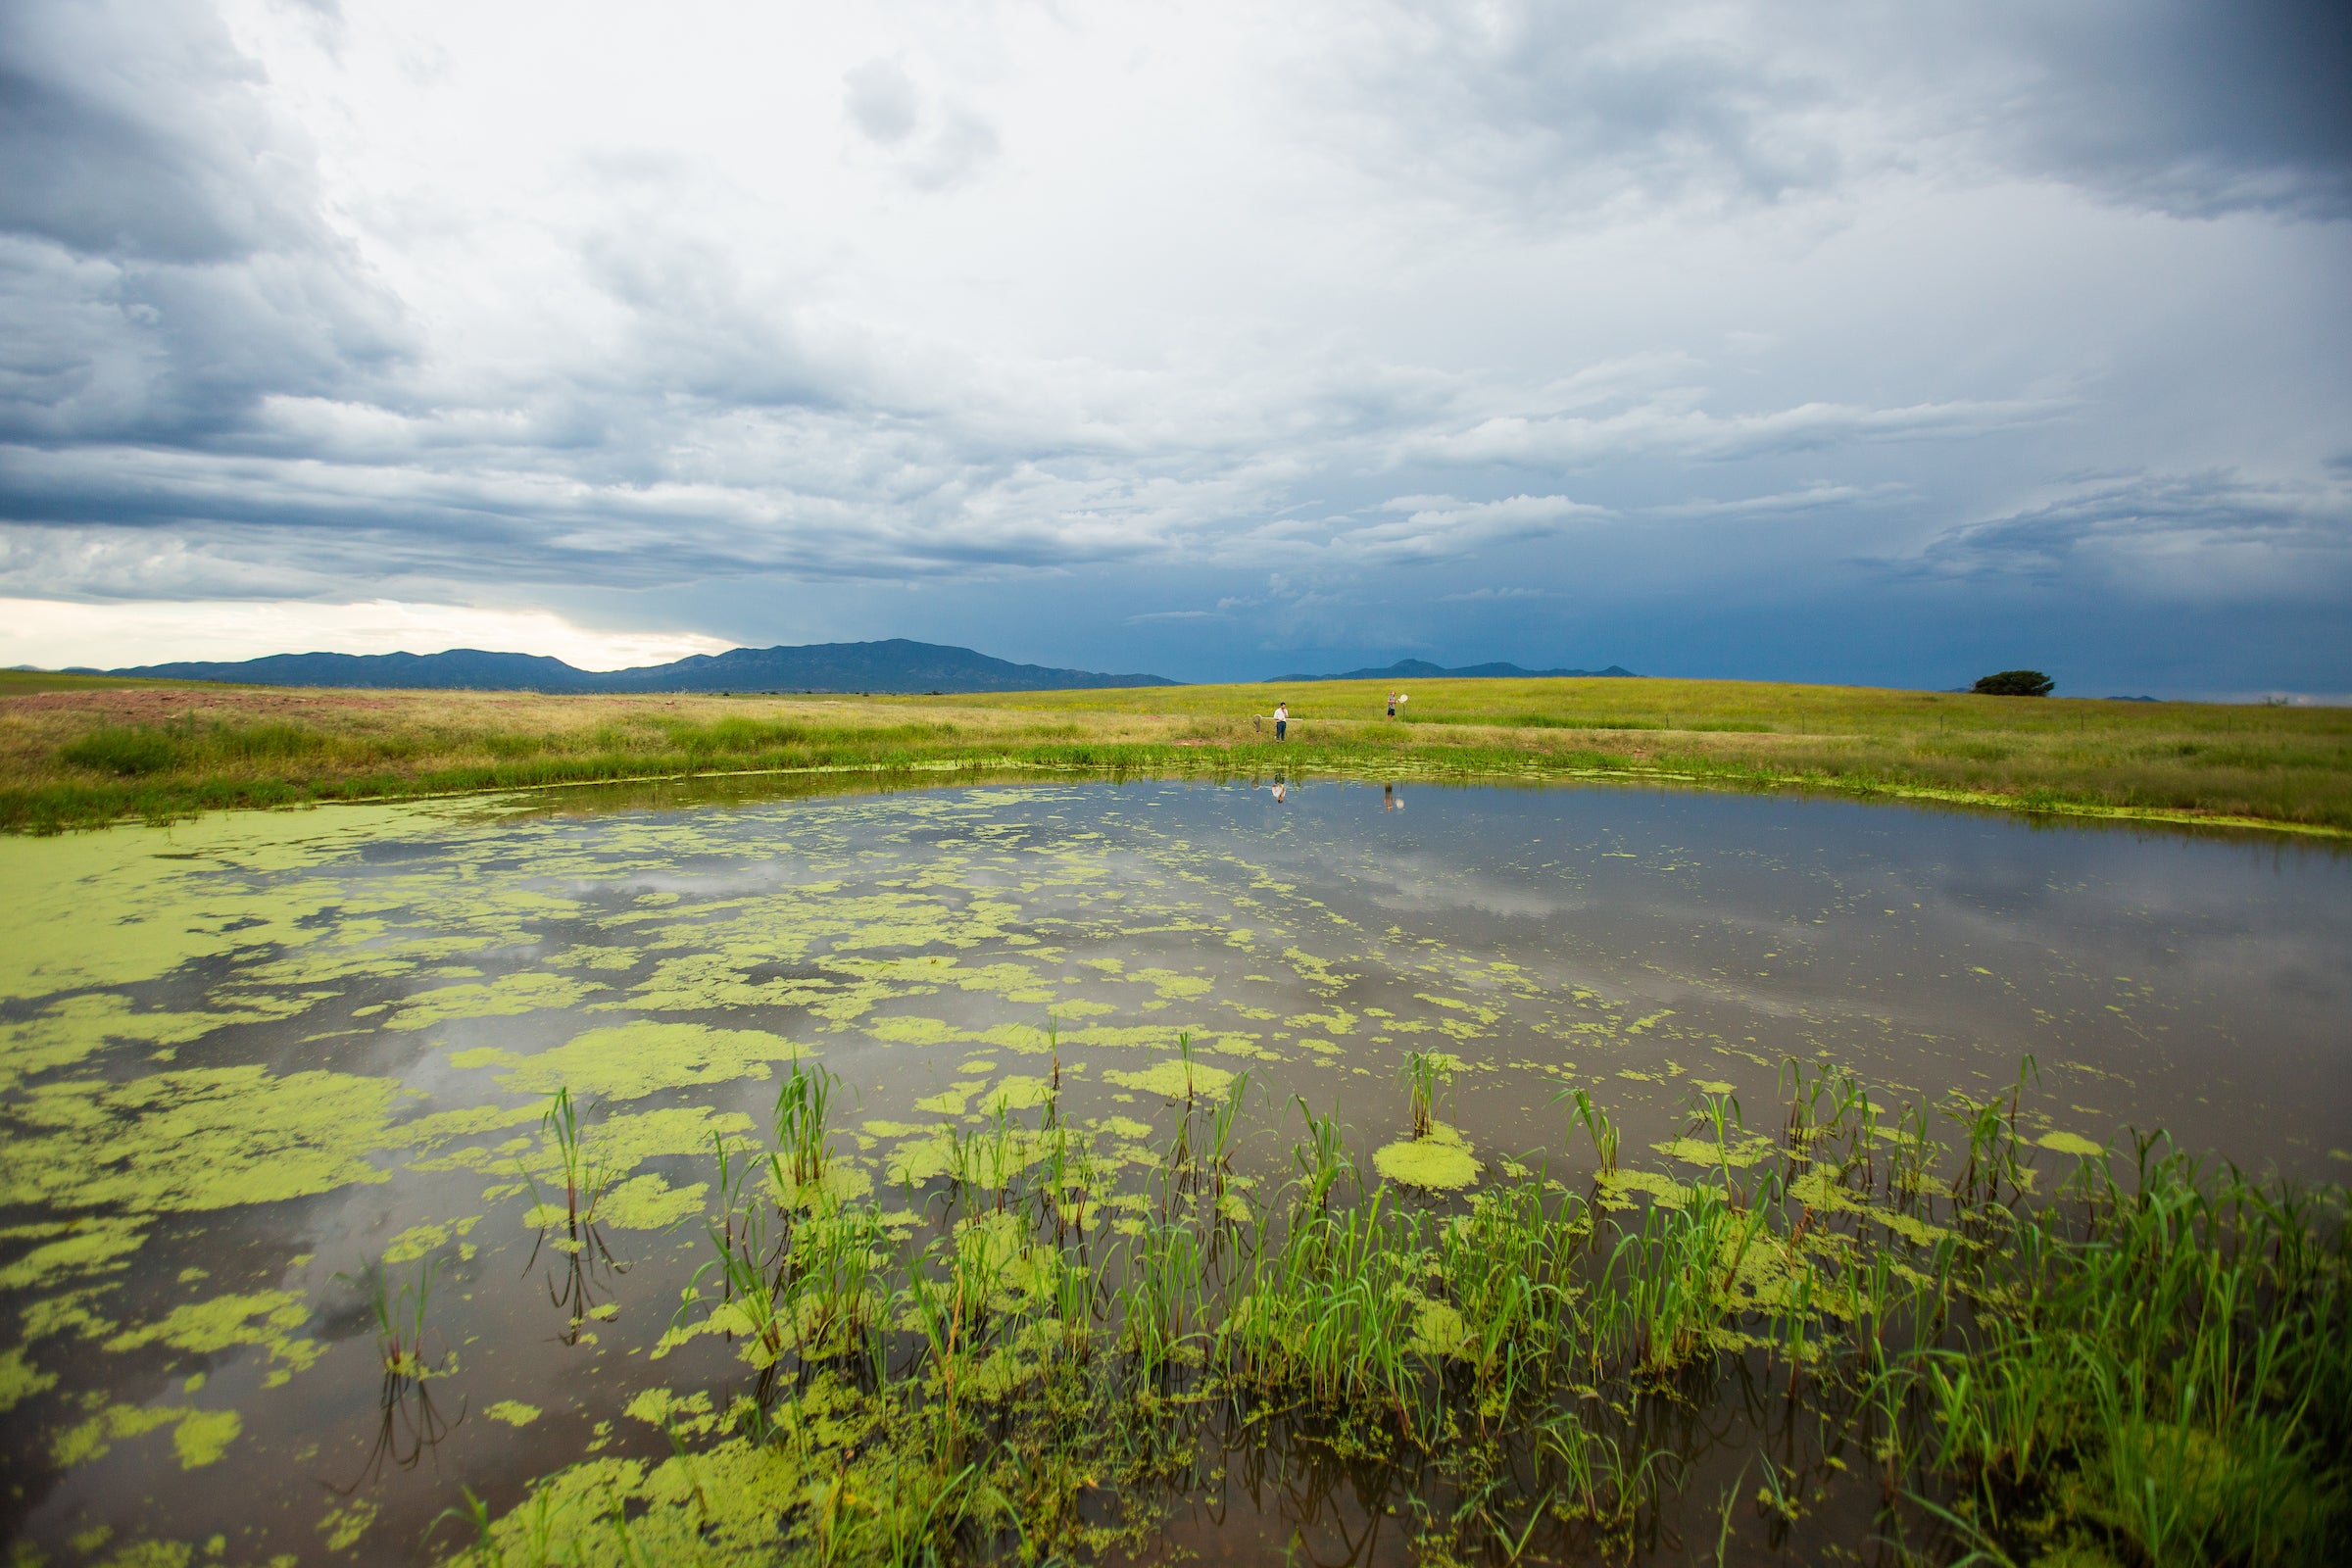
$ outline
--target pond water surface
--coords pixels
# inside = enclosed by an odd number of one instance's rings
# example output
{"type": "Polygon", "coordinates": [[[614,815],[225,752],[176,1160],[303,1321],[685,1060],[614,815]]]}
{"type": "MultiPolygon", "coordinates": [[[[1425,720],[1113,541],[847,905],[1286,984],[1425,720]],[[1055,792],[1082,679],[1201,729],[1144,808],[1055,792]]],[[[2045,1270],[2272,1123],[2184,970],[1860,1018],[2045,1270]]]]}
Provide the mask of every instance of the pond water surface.
{"type": "MultiPolygon", "coordinates": [[[[0,1538],[63,1563],[102,1562],[143,1543],[186,1543],[198,1560],[416,1562],[461,1544],[435,1521],[468,1490],[500,1508],[583,1453],[667,1454],[640,1395],[719,1387],[740,1367],[714,1338],[662,1348],[683,1285],[706,1255],[711,1136],[763,1132],[780,1070],[818,1061],[844,1082],[832,1118],[846,1185],[882,1196],[940,1182],[949,1127],[1036,1107],[1059,1051],[1060,1113],[1141,1171],[1191,1073],[1204,1093],[1247,1071],[1265,1184],[1286,1172],[1295,1099],[1340,1115],[1360,1157],[1403,1135],[1405,1054],[1442,1049],[1459,1063],[1446,1114],[1487,1171],[1542,1163],[1563,1177],[1592,1167],[1555,1096],[1586,1088],[1641,1150],[1678,1137],[1693,1091],[1731,1092],[1769,1125],[1787,1057],[1850,1067],[1890,1100],[2005,1089],[2033,1057],[2032,1128],[2107,1144],[2132,1125],[2314,1180],[2352,1175],[2352,856],[2284,841],[2072,826],[1796,798],[1621,790],[1138,784],[984,787],[826,799],[564,811],[540,798],[246,814],[0,846],[0,1538]],[[560,1087],[587,1107],[614,1174],[600,1257],[551,1253],[529,1217],[551,1175],[539,1118],[560,1087]],[[373,1323],[353,1281],[375,1261],[435,1264],[429,1400],[386,1406],[373,1323]]],[[[1172,1526],[1195,1551],[1280,1556],[1313,1506],[1273,1488],[1194,1507],[1172,1526]]]]}

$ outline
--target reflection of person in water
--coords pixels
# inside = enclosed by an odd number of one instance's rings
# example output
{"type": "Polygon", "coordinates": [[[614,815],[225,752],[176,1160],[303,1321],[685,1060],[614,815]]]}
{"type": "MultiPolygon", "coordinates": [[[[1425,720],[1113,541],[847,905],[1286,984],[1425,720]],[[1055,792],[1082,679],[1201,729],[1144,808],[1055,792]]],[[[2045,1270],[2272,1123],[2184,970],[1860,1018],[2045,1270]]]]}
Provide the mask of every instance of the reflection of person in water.
{"type": "Polygon", "coordinates": [[[1272,796],[1276,804],[1285,804],[1287,796],[1287,788],[1285,783],[1277,782],[1271,789],[1272,796]]]}
{"type": "Polygon", "coordinates": [[[1402,809],[1402,802],[1396,797],[1395,785],[1390,783],[1384,785],[1384,811],[1402,809]]]}

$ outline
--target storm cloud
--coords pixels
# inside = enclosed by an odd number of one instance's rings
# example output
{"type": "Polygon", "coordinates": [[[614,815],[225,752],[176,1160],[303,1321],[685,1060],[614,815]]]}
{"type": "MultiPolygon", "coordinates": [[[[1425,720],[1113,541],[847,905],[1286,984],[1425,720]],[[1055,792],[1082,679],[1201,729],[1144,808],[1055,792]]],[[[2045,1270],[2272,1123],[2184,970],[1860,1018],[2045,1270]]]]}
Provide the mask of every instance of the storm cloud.
{"type": "MultiPolygon", "coordinates": [[[[1208,7],[1177,16],[1088,5],[566,13],[446,4],[339,9],[273,0],[26,0],[0,10],[0,596],[90,606],[404,602],[548,624],[758,643],[901,635],[972,643],[1008,658],[1208,678],[1401,656],[1942,685],[2067,650],[2069,686],[2352,690],[2352,20],[2328,4],[1871,4],[1804,12],[1754,4],[1208,7]]],[[[192,612],[169,651],[207,653],[192,612]]]]}

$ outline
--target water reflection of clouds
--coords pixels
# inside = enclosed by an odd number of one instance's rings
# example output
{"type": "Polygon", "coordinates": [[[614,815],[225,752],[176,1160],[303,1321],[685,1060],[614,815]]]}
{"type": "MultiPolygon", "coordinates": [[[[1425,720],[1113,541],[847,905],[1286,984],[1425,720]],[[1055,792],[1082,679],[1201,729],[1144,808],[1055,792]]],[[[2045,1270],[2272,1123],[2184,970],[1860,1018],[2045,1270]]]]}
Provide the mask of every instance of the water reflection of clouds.
{"type": "Polygon", "coordinates": [[[1590,900],[1558,898],[1474,870],[1465,872],[1435,853],[1413,852],[1377,858],[1355,868],[1353,878],[1369,899],[1381,907],[1397,910],[1470,909],[1510,919],[1547,919],[1587,907],[1590,900]]]}

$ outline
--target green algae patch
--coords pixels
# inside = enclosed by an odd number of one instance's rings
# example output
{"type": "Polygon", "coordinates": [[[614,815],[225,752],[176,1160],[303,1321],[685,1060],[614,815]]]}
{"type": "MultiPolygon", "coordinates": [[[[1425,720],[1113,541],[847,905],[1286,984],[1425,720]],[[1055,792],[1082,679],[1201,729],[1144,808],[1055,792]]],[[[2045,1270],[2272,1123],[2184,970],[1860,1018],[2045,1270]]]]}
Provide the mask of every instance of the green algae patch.
{"type": "Polygon", "coordinates": [[[2086,1158],[2098,1157],[2108,1152],[2105,1146],[2082,1136],[2065,1131],[2050,1131],[2039,1136],[2035,1141],[2038,1147],[2061,1154],[2086,1158]]]}
{"type": "Polygon", "coordinates": [[[523,969],[481,983],[438,988],[413,996],[382,1022],[390,1030],[417,1030],[456,1020],[521,1015],[532,1011],[573,1007],[605,988],[576,977],[523,969]]]}
{"type": "Polygon", "coordinates": [[[870,1038],[892,1044],[927,1047],[962,1043],[970,1038],[966,1033],[940,1019],[917,1015],[895,1015],[873,1020],[864,1027],[870,1038]]]}
{"type": "Polygon", "coordinates": [[[446,1224],[429,1222],[403,1230],[388,1241],[380,1254],[380,1261],[387,1264],[413,1262],[467,1237],[483,1217],[475,1214],[446,1224]]]}
{"type": "Polygon", "coordinates": [[[1433,1122],[1428,1136],[1395,1142],[1375,1151],[1374,1165],[1382,1177],[1397,1184],[1427,1191],[1457,1191],[1475,1185],[1484,1166],[1475,1158],[1472,1145],[1457,1130],[1442,1122],[1433,1122]]]}
{"type": "Polygon", "coordinates": [[[1214,988],[1214,982],[1207,977],[1181,973],[1164,968],[1152,967],[1136,970],[1126,977],[1130,983],[1150,984],[1160,1000],[1172,1002],[1193,1000],[1207,994],[1214,988]]]}
{"type": "Polygon", "coordinates": [[[307,1368],[316,1358],[318,1349],[310,1341],[290,1339],[290,1331],[302,1326],[311,1314],[304,1296],[289,1292],[267,1292],[248,1295],[228,1295],[175,1308],[162,1320],[119,1334],[107,1342],[107,1349],[120,1352],[158,1343],[193,1353],[206,1354],[248,1346],[271,1348],[273,1354],[307,1368]]]}
{"type": "Polygon", "coordinates": [[[605,1195],[596,1211],[600,1222],[624,1230],[662,1230],[702,1213],[708,1186],[702,1183],[672,1190],[661,1175],[651,1173],[630,1178],[605,1195]]]}
{"type": "Polygon", "coordinates": [[[85,1080],[39,1086],[7,1107],[12,1156],[0,1181],[0,1204],[43,1204],[59,1209],[117,1207],[143,1213],[215,1209],[313,1196],[357,1183],[382,1183],[390,1178],[363,1155],[400,1144],[389,1117],[401,1090],[393,1081],[314,1070],[275,1077],[259,1065],[162,1073],[117,1085],[85,1080]]]}
{"type": "Polygon", "coordinates": [[[192,1042],[222,1026],[283,1017],[308,1005],[299,1000],[234,1011],[200,1011],[139,1010],[122,995],[86,994],[66,998],[31,1019],[0,1025],[0,1094],[32,1077],[75,1064],[113,1045],[170,1048],[192,1042]]]}
{"type": "Polygon", "coordinates": [[[1021,1074],[1008,1074],[984,1091],[979,1098],[983,1108],[992,1111],[1001,1108],[1015,1111],[1033,1109],[1046,1104],[1053,1095],[1051,1084],[1045,1078],[1021,1074]]]}
{"type": "Polygon", "coordinates": [[[320,1519],[317,1528],[326,1539],[326,1548],[332,1552],[344,1552],[355,1546],[372,1525],[380,1510],[380,1505],[366,1499],[356,1498],[341,1507],[330,1511],[320,1519]]]}
{"type": "Polygon", "coordinates": [[[173,1446],[183,1470],[200,1468],[217,1462],[242,1431],[242,1420],[235,1410],[194,1412],[182,1419],[173,1430],[173,1446]]]}
{"type": "Polygon", "coordinates": [[[987,1089],[987,1080],[956,1081],[947,1089],[935,1095],[917,1099],[914,1103],[916,1109],[946,1116],[958,1117],[966,1113],[972,1097],[987,1089]]]}
{"type": "Polygon", "coordinates": [[[602,1568],[666,1562],[748,1565],[772,1561],[788,1518],[808,1506],[814,1478],[803,1459],[779,1446],[731,1438],[702,1451],[678,1455],[651,1467],[639,1459],[586,1459],[538,1482],[527,1500],[491,1525],[487,1541],[450,1562],[490,1562],[502,1567],[556,1562],[602,1568]]]}
{"type": "Polygon", "coordinates": [[[54,1386],[58,1380],[56,1375],[33,1367],[26,1359],[22,1347],[12,1347],[0,1352],[0,1415],[54,1386]]]}
{"type": "Polygon", "coordinates": [[[885,1162],[885,1179],[894,1185],[924,1182],[951,1173],[955,1160],[954,1128],[939,1126],[900,1143],[888,1153],[885,1162]]]}
{"type": "Polygon", "coordinates": [[[259,948],[309,946],[322,935],[314,922],[337,898],[339,889],[275,874],[318,864],[379,836],[398,837],[391,812],[353,813],[325,832],[317,819],[305,823],[239,813],[167,830],[126,827],[52,840],[0,839],[0,884],[11,888],[11,970],[20,996],[133,985],[161,978],[187,963],[259,948]],[[160,859],[156,852],[167,849],[189,858],[160,859]]]}
{"type": "Polygon", "coordinates": [[[1102,1076],[1107,1081],[1141,1093],[1162,1096],[1169,1099],[1196,1098],[1212,1098],[1223,1094],[1237,1076],[1234,1072],[1196,1061],[1189,1063],[1181,1058],[1170,1058],[1140,1070],[1106,1069],[1102,1076]]]}
{"type": "Polygon", "coordinates": [[[61,1467],[70,1468],[106,1456],[115,1443],[128,1441],[170,1425],[175,1427],[173,1442],[183,1469],[193,1469],[216,1462],[242,1430],[241,1420],[235,1411],[208,1411],[176,1406],[147,1407],[119,1403],[107,1406],[89,1418],[58,1433],[51,1443],[52,1457],[61,1467]]]}
{"type": "Polygon", "coordinates": [[[538,1420],[544,1412],[540,1407],[513,1399],[506,1399],[493,1402],[484,1407],[484,1415],[493,1420],[517,1428],[525,1427],[538,1420]]]}
{"type": "Polygon", "coordinates": [[[1433,1358],[1446,1357],[1466,1358],[1475,1351],[1475,1346],[1458,1309],[1446,1302],[1423,1299],[1416,1306],[1408,1348],[1412,1352],[1433,1358]]]}
{"type": "Polygon", "coordinates": [[[69,1280],[122,1270],[146,1242],[145,1223],[122,1216],[85,1216],[74,1224],[43,1227],[44,1231],[65,1233],[42,1243],[0,1271],[0,1290],[25,1291],[49,1288],[69,1280]]]}
{"type": "Polygon", "coordinates": [[[1690,1200],[1696,1190],[1664,1173],[1625,1168],[1602,1173],[1596,1180],[1599,1206],[1605,1210],[1622,1211],[1636,1206],[1637,1195],[1644,1195],[1661,1207],[1678,1210],[1690,1200]]]}
{"type": "Polygon", "coordinates": [[[1686,1137],[1650,1145],[1653,1150],[1679,1162],[1713,1168],[1726,1165],[1734,1169],[1746,1169],[1773,1155],[1777,1150],[1771,1140],[1760,1137],[1730,1140],[1723,1143],[1692,1137],[1686,1137]]]}
{"type": "Polygon", "coordinates": [[[454,1054],[451,1064],[462,1068],[502,1067],[495,1081],[510,1091],[545,1096],[566,1086],[582,1100],[626,1100],[642,1098],[662,1090],[770,1077],[771,1063],[788,1062],[813,1054],[765,1031],[716,1028],[690,1022],[642,1021],[586,1030],[564,1044],[524,1057],[492,1048],[454,1054]]]}

